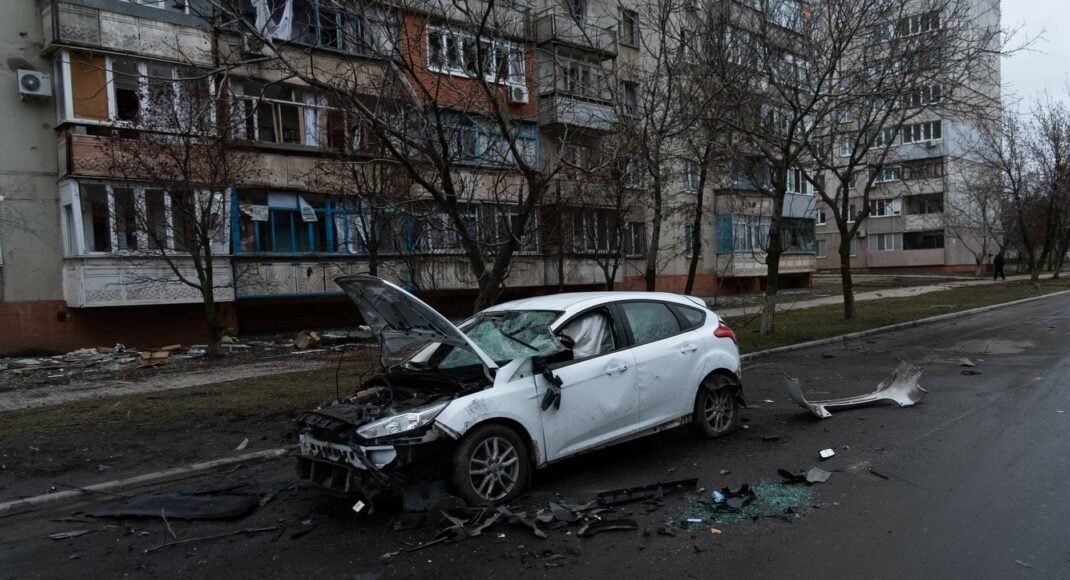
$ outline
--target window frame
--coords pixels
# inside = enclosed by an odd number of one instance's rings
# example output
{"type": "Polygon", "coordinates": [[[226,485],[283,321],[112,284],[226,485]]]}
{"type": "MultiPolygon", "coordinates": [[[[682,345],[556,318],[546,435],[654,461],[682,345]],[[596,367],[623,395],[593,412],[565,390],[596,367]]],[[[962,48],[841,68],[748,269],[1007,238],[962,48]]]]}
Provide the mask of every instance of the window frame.
{"type": "Polygon", "coordinates": [[[628,348],[631,348],[653,344],[676,337],[688,331],[684,330],[686,320],[681,320],[681,316],[670,306],[671,303],[659,300],[649,299],[638,299],[636,300],[622,300],[613,303],[614,308],[617,310],[620,322],[626,334],[628,341],[628,348]],[[677,331],[673,334],[652,341],[639,343],[636,339],[630,322],[624,309],[626,305],[639,303],[651,303],[660,305],[666,308],[677,323],[677,331]]]}
{"type": "MultiPolygon", "coordinates": [[[[429,72],[478,80],[508,86],[527,86],[527,73],[526,54],[522,44],[504,39],[482,37],[463,30],[457,30],[443,24],[428,24],[424,33],[424,47],[426,51],[426,65],[429,72]],[[489,54],[484,48],[483,53],[486,60],[482,65],[480,73],[473,73],[466,61],[466,43],[473,46],[487,46],[490,50],[489,54]],[[503,57],[507,72],[505,79],[500,79],[497,70],[503,57]],[[432,49],[432,35],[436,35],[441,39],[436,51],[432,49]],[[458,65],[451,64],[451,56],[457,56],[458,65]],[[438,59],[433,58],[435,54],[439,55],[438,59]],[[433,61],[440,60],[440,64],[433,61]]],[[[476,54],[480,52],[477,47],[476,54]]]]}

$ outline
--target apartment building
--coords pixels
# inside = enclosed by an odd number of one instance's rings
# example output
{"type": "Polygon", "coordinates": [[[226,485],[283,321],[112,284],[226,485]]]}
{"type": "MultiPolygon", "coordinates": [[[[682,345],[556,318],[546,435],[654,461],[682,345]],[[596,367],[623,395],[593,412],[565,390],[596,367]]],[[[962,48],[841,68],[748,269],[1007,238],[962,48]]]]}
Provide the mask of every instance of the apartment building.
{"type": "MultiPolygon", "coordinates": [[[[637,83],[627,72],[645,66],[642,12],[604,1],[514,3],[500,8],[491,34],[473,36],[450,3],[370,4],[350,14],[325,0],[236,0],[225,3],[227,22],[209,0],[46,0],[5,7],[0,32],[16,41],[3,49],[11,68],[0,73],[0,95],[9,113],[1,117],[0,168],[4,198],[0,229],[0,326],[11,330],[0,339],[0,352],[55,351],[117,342],[151,344],[201,338],[204,315],[202,292],[181,280],[203,267],[190,252],[195,219],[179,211],[188,202],[146,173],[117,171],[115,162],[147,146],[148,126],[191,95],[212,94],[228,104],[206,115],[232,133],[244,171],[227,185],[208,184],[191,195],[211,204],[211,295],[232,334],[355,322],[355,311],[331,282],[339,275],[372,271],[419,292],[451,314],[464,314],[478,285],[455,225],[459,218],[489,244],[506,236],[519,214],[502,201],[501,191],[522,191],[526,181],[514,165],[547,166],[565,159],[511,264],[503,298],[554,291],[604,288],[609,277],[618,289],[642,288],[652,217],[644,202],[617,209],[581,175],[598,162],[600,143],[612,137],[622,117],[635,114],[637,83]],[[375,157],[388,139],[357,122],[316,79],[353,73],[371,87],[394,62],[385,52],[419,64],[405,73],[413,86],[435,88],[425,96],[445,115],[457,108],[448,148],[466,200],[456,217],[438,206],[408,177],[382,173],[375,184],[404,194],[405,205],[380,206],[373,227],[363,193],[350,182],[338,182],[338,170],[375,157]],[[288,68],[237,20],[256,26],[306,69],[288,68]],[[509,118],[510,143],[494,131],[494,120],[509,118]],[[492,94],[480,94],[480,79],[492,79],[492,94]],[[376,230],[374,255],[370,255],[369,226],[376,230]]],[[[765,274],[762,245],[768,234],[769,204],[741,177],[724,167],[699,233],[685,215],[666,213],[658,257],[658,289],[681,291],[689,267],[688,240],[698,234],[704,240],[696,294],[758,289],[765,274]]],[[[784,210],[792,246],[780,269],[798,284],[807,284],[814,267],[812,192],[798,175],[784,210]]],[[[666,181],[666,203],[672,206],[695,188],[696,167],[682,159],[666,181]]],[[[614,184],[643,202],[648,183],[637,163],[615,164],[614,184]]]]}
{"type": "MultiPolygon", "coordinates": [[[[978,129],[992,118],[998,119],[1001,106],[1000,63],[997,57],[988,56],[988,61],[965,81],[947,82],[928,77],[895,103],[911,117],[900,126],[883,130],[873,136],[875,149],[888,148],[888,157],[877,167],[869,167],[875,185],[869,196],[869,214],[850,243],[850,269],[865,272],[974,272],[979,258],[987,265],[997,251],[1001,227],[997,215],[998,202],[985,201],[985,188],[992,178],[977,162],[975,151],[978,129]],[[977,115],[984,111],[990,112],[988,117],[977,115]]],[[[888,25],[889,34],[908,38],[943,34],[947,16],[920,2],[916,9],[888,25]]],[[[840,269],[841,261],[838,251],[841,238],[828,207],[819,203],[816,221],[816,251],[818,269],[840,269]]],[[[999,29],[999,0],[974,1],[969,12],[954,16],[961,19],[967,14],[978,31],[990,31],[999,29]]],[[[849,222],[864,209],[861,188],[865,179],[858,178],[848,200],[849,222]]],[[[937,59],[946,57],[953,49],[942,55],[930,49],[937,59]]],[[[927,63],[939,67],[940,62],[927,63]]]]}

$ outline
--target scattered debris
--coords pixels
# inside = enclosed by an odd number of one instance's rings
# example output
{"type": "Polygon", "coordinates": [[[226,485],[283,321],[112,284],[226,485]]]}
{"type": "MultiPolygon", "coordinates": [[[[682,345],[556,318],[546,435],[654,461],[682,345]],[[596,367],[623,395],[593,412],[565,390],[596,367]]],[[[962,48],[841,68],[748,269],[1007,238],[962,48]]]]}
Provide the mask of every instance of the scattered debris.
{"type": "Polygon", "coordinates": [[[244,438],[241,442],[235,449],[235,451],[241,451],[245,449],[248,445],[249,444],[249,440],[248,438],[244,438]]]}
{"type": "Polygon", "coordinates": [[[890,477],[881,473],[871,467],[867,469],[869,473],[881,479],[885,480],[889,480],[891,478],[890,477]]]}
{"type": "Polygon", "coordinates": [[[158,349],[159,351],[174,352],[182,349],[184,345],[180,344],[172,344],[163,346],[158,349]]]}
{"type": "Polygon", "coordinates": [[[810,483],[826,483],[831,477],[832,473],[817,467],[813,467],[805,474],[805,480],[810,483]]]}
{"type": "Polygon", "coordinates": [[[300,331],[293,341],[294,347],[302,350],[306,349],[315,348],[321,343],[321,336],[316,331],[308,330],[300,331]]]}
{"type": "Polygon", "coordinates": [[[697,478],[686,479],[622,489],[601,492],[597,494],[596,502],[605,506],[616,505],[638,501],[654,501],[659,500],[667,494],[678,491],[693,490],[697,485],[697,478]]]}
{"type": "Polygon", "coordinates": [[[173,541],[164,543],[158,546],[144,550],[144,554],[149,554],[165,548],[173,546],[222,538],[242,534],[250,535],[258,533],[277,530],[280,526],[270,526],[272,527],[248,528],[226,533],[209,536],[199,537],[173,541]]]}
{"type": "Polygon", "coordinates": [[[139,363],[141,367],[150,367],[170,364],[171,360],[171,352],[167,351],[156,351],[154,352],[144,351],[139,354],[139,363]]]}
{"type": "Polygon", "coordinates": [[[968,358],[962,358],[960,361],[959,366],[966,367],[974,367],[977,365],[968,358]]]}
{"type": "Polygon", "coordinates": [[[590,537],[603,532],[610,531],[631,531],[639,529],[636,521],[631,519],[611,519],[609,520],[598,520],[584,524],[577,533],[578,536],[583,538],[590,537]]]}
{"type": "Polygon", "coordinates": [[[881,382],[873,393],[838,399],[819,401],[807,401],[804,396],[798,379],[785,375],[784,383],[790,397],[796,404],[807,409],[820,419],[832,416],[827,408],[838,407],[851,407],[883,401],[894,401],[902,407],[912,406],[923,399],[928,392],[917,384],[923,371],[920,367],[903,362],[890,375],[881,382]]]}
{"type": "Polygon", "coordinates": [[[835,455],[835,451],[829,447],[828,449],[824,449],[819,452],[819,456],[823,459],[829,459],[835,455]]]}
{"type": "Polygon", "coordinates": [[[713,534],[722,534],[722,530],[721,530],[717,528],[710,528],[710,533],[713,534]]]}
{"type": "Polygon", "coordinates": [[[676,519],[686,528],[695,523],[710,524],[731,524],[761,517],[773,517],[787,521],[793,521],[804,507],[809,506],[812,492],[812,486],[764,482],[752,485],[743,485],[734,490],[726,488],[722,490],[726,499],[724,503],[716,503],[701,495],[688,497],[682,519],[676,519]],[[695,518],[699,522],[688,522],[695,518]]]}
{"type": "Polygon", "coordinates": [[[209,496],[177,493],[136,496],[96,510],[88,515],[99,518],[159,518],[162,509],[170,519],[185,520],[214,520],[231,519],[245,515],[257,507],[259,500],[255,495],[226,494],[209,496]]]}
{"type": "Polygon", "coordinates": [[[762,441],[765,442],[777,442],[781,440],[781,436],[779,435],[768,435],[766,436],[762,436],[762,441]]]}
{"type": "Polygon", "coordinates": [[[70,531],[56,533],[46,536],[46,538],[58,541],[78,537],[98,531],[99,530],[74,530],[70,531]]]}
{"type": "Polygon", "coordinates": [[[359,514],[366,506],[365,502],[361,501],[358,500],[352,507],[352,511],[359,514]]]}
{"type": "Polygon", "coordinates": [[[966,369],[961,371],[961,375],[971,376],[983,374],[981,371],[979,371],[971,369],[966,369]]]}
{"type": "Polygon", "coordinates": [[[719,475],[723,476],[731,473],[731,470],[723,469],[719,471],[719,475]]]}

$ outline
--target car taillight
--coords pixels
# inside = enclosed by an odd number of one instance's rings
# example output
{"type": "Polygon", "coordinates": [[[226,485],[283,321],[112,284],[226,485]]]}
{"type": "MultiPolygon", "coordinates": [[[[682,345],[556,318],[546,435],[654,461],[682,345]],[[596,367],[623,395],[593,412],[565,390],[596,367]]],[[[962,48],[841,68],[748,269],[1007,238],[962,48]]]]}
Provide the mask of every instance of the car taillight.
{"type": "Polygon", "coordinates": [[[733,342],[737,342],[736,336],[733,330],[729,327],[722,323],[721,322],[715,331],[713,335],[719,338],[730,338],[733,342]]]}

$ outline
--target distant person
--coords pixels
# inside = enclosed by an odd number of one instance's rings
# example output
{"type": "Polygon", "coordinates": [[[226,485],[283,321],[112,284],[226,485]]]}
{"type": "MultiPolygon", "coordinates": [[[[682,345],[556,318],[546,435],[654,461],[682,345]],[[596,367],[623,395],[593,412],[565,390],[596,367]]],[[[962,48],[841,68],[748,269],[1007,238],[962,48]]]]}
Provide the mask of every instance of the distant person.
{"type": "Polygon", "coordinates": [[[999,278],[1006,279],[1004,271],[1005,259],[1002,251],[995,256],[993,261],[994,271],[994,275],[993,280],[995,281],[999,278]]]}

